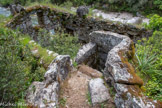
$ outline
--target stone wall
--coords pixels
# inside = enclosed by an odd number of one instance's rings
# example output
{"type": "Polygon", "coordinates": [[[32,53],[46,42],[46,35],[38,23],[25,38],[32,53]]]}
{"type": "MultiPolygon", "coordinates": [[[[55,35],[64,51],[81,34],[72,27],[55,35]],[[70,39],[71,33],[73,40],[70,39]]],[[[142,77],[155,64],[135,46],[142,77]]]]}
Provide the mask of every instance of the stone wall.
{"type": "Polygon", "coordinates": [[[134,25],[123,24],[116,22],[107,21],[99,19],[95,19],[91,17],[84,18],[84,19],[79,17],[76,15],[72,14],[52,8],[47,7],[38,5],[38,6],[31,7],[26,9],[27,10],[22,11],[13,18],[12,21],[7,24],[7,26],[12,28],[15,29],[19,28],[25,33],[27,33],[33,36],[35,36],[35,35],[39,29],[40,28],[44,28],[48,30],[54,29],[56,31],[60,30],[60,29],[65,31],[66,32],[70,33],[75,34],[75,33],[79,35],[79,39],[83,41],[84,42],[89,42],[89,34],[93,31],[99,30],[110,31],[128,36],[135,41],[142,38],[143,37],[147,37],[151,35],[152,33],[143,28],[132,26],[134,25]],[[38,20],[39,26],[32,26],[30,15],[34,14],[35,13],[36,13],[38,17],[38,20]]]}
{"type": "MultiPolygon", "coordinates": [[[[103,75],[106,82],[112,86],[113,86],[116,92],[115,99],[115,104],[117,108],[161,108],[162,104],[161,103],[157,101],[153,101],[147,98],[143,93],[141,87],[143,85],[143,81],[136,73],[136,71],[132,64],[128,61],[133,61],[135,52],[135,50],[133,42],[129,37],[115,33],[114,33],[107,31],[95,31],[90,34],[90,41],[89,43],[84,45],[79,51],[76,58],[76,62],[80,64],[84,63],[85,65],[87,61],[91,61],[97,59],[103,61],[102,58],[104,58],[105,62],[107,62],[103,65],[104,64],[97,64],[103,66],[103,75]],[[101,51],[106,53],[107,51],[107,56],[103,57],[101,57],[100,55],[101,51]],[[95,53],[97,56],[93,58],[91,58],[95,53]],[[85,49],[88,47],[87,51],[85,49]],[[102,49],[100,50],[97,49],[102,49]]],[[[92,62],[90,63],[95,63],[93,62],[92,62]]]]}
{"type": "MultiPolygon", "coordinates": [[[[36,6],[31,8],[27,8],[26,10],[21,12],[14,17],[11,22],[8,23],[7,26],[13,29],[20,29],[23,33],[27,33],[35,39],[37,35],[39,28],[44,28],[48,30],[54,29],[56,31],[63,30],[66,32],[74,34],[77,33],[80,40],[86,43],[79,51],[76,58],[76,62],[79,64],[86,63],[84,64],[92,65],[92,67],[98,69],[103,70],[104,78],[106,82],[111,84],[115,89],[116,93],[115,98],[115,103],[118,108],[160,108],[161,104],[156,101],[152,101],[143,95],[141,87],[143,83],[142,79],[136,75],[136,71],[132,65],[127,61],[133,60],[135,51],[134,46],[132,39],[135,41],[143,37],[147,37],[151,35],[151,32],[146,30],[142,28],[138,28],[134,26],[111,22],[98,19],[90,18],[90,17],[83,19],[78,17],[78,16],[55,9],[51,9],[47,7],[43,6],[36,6]],[[39,26],[32,26],[31,18],[30,15],[36,13],[38,17],[39,26]],[[99,30],[101,31],[94,31],[99,30]]],[[[32,84],[27,95],[27,102],[34,106],[38,106],[40,105],[44,106],[48,105],[55,106],[55,108],[58,103],[58,95],[56,95],[59,89],[59,82],[65,79],[67,75],[70,70],[70,56],[58,56],[55,61],[53,61],[49,67],[49,69],[46,73],[43,82],[36,82],[32,84]],[[44,99],[48,100],[49,94],[51,94],[51,90],[54,90],[53,98],[49,99],[48,104],[42,103],[44,99]],[[35,86],[35,92],[31,91],[33,86],[35,86]],[[55,102],[51,103],[51,100],[55,102]]]]}

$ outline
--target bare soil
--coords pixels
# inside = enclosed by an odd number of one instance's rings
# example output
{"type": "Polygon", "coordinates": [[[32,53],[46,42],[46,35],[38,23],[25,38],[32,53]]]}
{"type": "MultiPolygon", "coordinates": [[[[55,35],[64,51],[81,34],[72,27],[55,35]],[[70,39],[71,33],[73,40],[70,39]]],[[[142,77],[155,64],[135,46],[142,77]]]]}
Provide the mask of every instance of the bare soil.
{"type": "Polygon", "coordinates": [[[115,107],[113,100],[113,98],[110,100],[101,104],[99,104],[95,106],[92,107],[89,101],[88,100],[88,96],[87,98],[88,92],[88,85],[89,81],[93,78],[91,75],[85,73],[85,71],[83,72],[80,71],[82,70],[72,71],[69,75],[67,79],[63,82],[62,81],[61,88],[59,102],[60,102],[59,105],[60,108],[115,108],[114,105],[115,107]]]}
{"type": "Polygon", "coordinates": [[[88,83],[91,78],[91,77],[88,76],[78,71],[74,71],[76,72],[72,72],[69,78],[65,81],[64,82],[62,86],[61,84],[61,94],[60,98],[61,100],[65,100],[66,101],[65,105],[64,103],[60,103],[60,108],[90,108],[90,104],[89,106],[87,97],[88,89],[88,83]]]}

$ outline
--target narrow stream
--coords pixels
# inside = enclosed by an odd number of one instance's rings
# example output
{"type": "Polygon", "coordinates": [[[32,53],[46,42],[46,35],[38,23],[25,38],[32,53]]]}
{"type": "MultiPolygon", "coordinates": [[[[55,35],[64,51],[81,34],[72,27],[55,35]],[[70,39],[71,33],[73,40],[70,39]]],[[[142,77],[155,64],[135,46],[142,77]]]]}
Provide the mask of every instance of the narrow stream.
{"type": "MultiPolygon", "coordinates": [[[[133,14],[126,12],[103,12],[102,10],[94,9],[92,11],[92,15],[94,18],[98,17],[103,19],[117,22],[126,23],[133,24],[133,25],[137,23],[135,22],[139,22],[138,19],[139,21],[140,19],[140,23],[138,24],[146,23],[148,24],[149,23],[149,19],[144,17],[144,16],[141,15],[140,17],[138,16],[134,16],[133,14]]],[[[71,11],[76,12],[77,8],[73,7],[71,7],[71,11]]]]}

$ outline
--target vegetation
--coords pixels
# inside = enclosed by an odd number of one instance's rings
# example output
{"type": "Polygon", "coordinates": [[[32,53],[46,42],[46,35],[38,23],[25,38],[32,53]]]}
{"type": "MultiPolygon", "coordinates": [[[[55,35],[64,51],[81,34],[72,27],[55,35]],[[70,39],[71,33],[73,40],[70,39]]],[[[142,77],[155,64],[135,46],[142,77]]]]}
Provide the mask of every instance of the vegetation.
{"type": "Polygon", "coordinates": [[[145,14],[152,13],[157,13],[161,14],[162,6],[162,1],[160,0],[1,0],[0,3],[1,4],[4,6],[8,6],[10,4],[15,3],[19,3],[23,5],[29,5],[34,3],[32,2],[43,3],[50,3],[64,7],[78,6],[83,5],[90,5],[90,6],[95,8],[99,8],[111,11],[126,11],[135,13],[136,12],[141,12],[145,14]]]}
{"type": "Polygon", "coordinates": [[[138,44],[136,44],[137,51],[136,52],[136,56],[138,60],[138,65],[140,65],[136,68],[140,71],[140,76],[145,80],[146,86],[145,84],[146,91],[146,95],[154,99],[161,100],[162,100],[162,57],[161,53],[162,47],[162,22],[161,22],[162,17],[158,16],[159,15],[154,15],[150,20],[150,24],[145,26],[147,27],[146,28],[154,30],[152,37],[149,37],[148,41],[146,38],[138,41],[138,44]]]}
{"type": "Polygon", "coordinates": [[[79,48],[80,48],[80,45],[78,41],[78,37],[76,36],[71,36],[70,34],[62,33],[64,32],[60,33],[56,33],[55,35],[51,35],[50,33],[45,30],[40,30],[40,33],[38,37],[38,43],[42,46],[47,48],[48,49],[58,53],[59,54],[65,55],[67,54],[71,56],[71,58],[74,58],[75,57],[77,53],[79,48]]]}
{"type": "MultiPolygon", "coordinates": [[[[0,86],[0,93],[1,91],[0,97],[0,101],[5,103],[6,102],[16,102],[21,101],[22,103],[24,98],[25,92],[26,90],[33,81],[41,81],[43,80],[43,76],[45,72],[45,68],[41,65],[38,63],[40,63],[39,59],[34,56],[33,55],[31,52],[32,48],[32,44],[29,45],[28,40],[29,42],[29,36],[24,35],[17,31],[15,31],[8,29],[5,26],[4,28],[4,23],[8,18],[1,16],[0,19],[1,23],[0,30],[0,65],[0,82],[2,86],[0,86]]],[[[42,47],[41,51],[43,49],[42,47]]]]}
{"type": "Polygon", "coordinates": [[[151,29],[155,31],[162,31],[162,17],[160,17],[160,16],[156,14],[154,15],[150,18],[150,24],[149,25],[145,24],[145,27],[149,29],[151,29]]]}
{"type": "Polygon", "coordinates": [[[3,102],[12,102],[17,103],[21,102],[24,103],[24,98],[25,92],[29,86],[33,81],[42,81],[45,72],[47,67],[56,56],[53,56],[54,52],[56,52],[60,54],[70,54],[72,58],[73,57],[75,56],[77,52],[80,45],[78,43],[78,38],[75,36],[71,36],[68,34],[63,33],[59,34],[51,35],[46,31],[44,30],[40,30],[40,34],[38,36],[38,43],[31,41],[30,37],[28,35],[24,35],[22,34],[18,31],[14,31],[7,28],[3,25],[7,22],[5,21],[10,19],[3,16],[0,16],[0,47],[0,73],[0,82],[2,86],[0,88],[0,101],[3,102]],[[50,54],[47,51],[47,49],[55,51],[50,54]],[[37,50],[37,53],[32,53],[30,52],[37,50]],[[44,62],[42,63],[39,62],[44,62]]]}
{"type": "Polygon", "coordinates": [[[92,106],[92,104],[90,92],[88,92],[86,96],[88,101],[88,104],[92,106]]]}
{"type": "MultiPolygon", "coordinates": [[[[56,56],[53,56],[54,52],[56,52],[63,55],[68,54],[73,58],[75,57],[80,46],[77,36],[72,36],[66,33],[56,33],[52,35],[45,30],[40,30],[39,33],[37,42],[31,42],[31,38],[27,35],[22,34],[17,30],[10,30],[3,25],[13,17],[8,17],[0,16],[0,85],[0,102],[13,102],[17,103],[20,102],[24,103],[24,98],[25,92],[29,86],[33,81],[42,81],[46,69],[49,64],[56,56]],[[53,51],[53,53],[49,54],[46,49],[53,51]],[[38,49],[38,52],[34,54],[31,52],[38,49]]],[[[139,40],[136,46],[136,57],[138,61],[138,68],[137,66],[138,73],[143,79],[145,82],[145,94],[150,97],[154,99],[162,101],[162,57],[161,53],[162,49],[162,19],[161,15],[162,7],[162,0],[0,0],[0,4],[3,6],[7,6],[13,3],[19,3],[25,6],[40,4],[45,5],[56,8],[60,10],[71,12],[69,7],[75,6],[86,5],[90,5],[94,8],[100,8],[111,11],[118,11],[137,12],[141,12],[145,14],[154,14],[150,19],[150,24],[144,24],[146,28],[153,31],[153,35],[147,39],[146,38],[139,40]],[[154,13],[160,13],[158,14],[154,13]]],[[[87,97],[89,104],[91,104],[90,93],[88,93],[87,97]]],[[[62,99],[60,103],[64,106],[66,102],[66,99],[62,99]]],[[[110,88],[110,93],[112,96],[114,95],[113,88],[110,88]]],[[[74,64],[75,68],[77,65],[75,62],[74,64]]]]}
{"type": "Polygon", "coordinates": [[[0,93],[1,91],[0,97],[0,101],[3,102],[10,102],[17,101],[24,96],[24,92],[33,81],[41,80],[42,76],[40,73],[41,71],[40,72],[41,67],[37,66],[37,62],[35,58],[32,55],[29,48],[27,46],[23,46],[19,40],[18,38],[24,35],[22,35],[16,32],[10,30],[6,28],[0,28],[0,36],[1,34],[0,41],[0,65],[0,72],[1,70],[0,77],[0,82],[2,86],[0,88],[0,93]]]}
{"type": "Polygon", "coordinates": [[[61,98],[59,101],[60,105],[63,107],[65,107],[66,103],[66,98],[61,98]]]}

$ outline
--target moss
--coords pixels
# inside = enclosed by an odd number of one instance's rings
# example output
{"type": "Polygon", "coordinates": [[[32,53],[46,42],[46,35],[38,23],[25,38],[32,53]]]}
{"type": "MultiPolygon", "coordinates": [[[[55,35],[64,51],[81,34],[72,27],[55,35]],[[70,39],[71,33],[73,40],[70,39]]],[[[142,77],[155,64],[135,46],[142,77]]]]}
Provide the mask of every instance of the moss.
{"type": "Polygon", "coordinates": [[[141,86],[141,88],[142,92],[146,92],[146,88],[143,86],[141,86]]]}
{"type": "Polygon", "coordinates": [[[25,46],[28,45],[31,51],[34,50],[38,50],[38,53],[34,54],[33,56],[41,60],[39,60],[39,65],[41,65],[40,61],[42,61],[42,64],[45,69],[47,69],[48,66],[52,61],[53,60],[57,57],[55,57],[51,54],[52,55],[49,55],[46,49],[41,47],[40,45],[35,43],[30,43],[29,45],[30,38],[28,37],[23,37],[25,38],[21,39],[21,43],[25,46]]]}
{"type": "Polygon", "coordinates": [[[33,7],[28,7],[26,10],[27,13],[31,13],[29,12],[33,11],[33,7]]]}
{"type": "Polygon", "coordinates": [[[137,100],[138,98],[143,96],[142,91],[139,87],[138,85],[127,85],[127,87],[126,87],[128,91],[121,94],[121,96],[124,100],[128,100],[127,92],[128,94],[129,92],[132,96],[133,97],[134,95],[137,100]]]}
{"type": "Polygon", "coordinates": [[[140,97],[138,96],[142,97],[142,91],[139,87],[138,85],[130,85],[132,86],[128,86],[128,92],[135,96],[136,97],[140,97]]]}
{"type": "Polygon", "coordinates": [[[128,62],[128,60],[127,56],[129,55],[127,51],[125,55],[124,51],[119,51],[118,55],[120,56],[122,63],[123,64],[119,64],[123,66],[121,67],[126,67],[128,72],[134,77],[132,78],[130,78],[129,81],[130,83],[135,84],[142,86],[143,85],[143,81],[140,77],[136,75],[134,67],[128,62]]]}
{"type": "Polygon", "coordinates": [[[132,40],[129,48],[129,51],[127,52],[128,54],[128,59],[133,59],[135,56],[135,49],[133,41],[132,40]]]}

